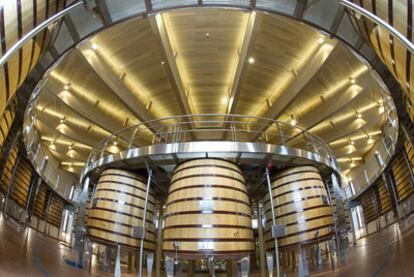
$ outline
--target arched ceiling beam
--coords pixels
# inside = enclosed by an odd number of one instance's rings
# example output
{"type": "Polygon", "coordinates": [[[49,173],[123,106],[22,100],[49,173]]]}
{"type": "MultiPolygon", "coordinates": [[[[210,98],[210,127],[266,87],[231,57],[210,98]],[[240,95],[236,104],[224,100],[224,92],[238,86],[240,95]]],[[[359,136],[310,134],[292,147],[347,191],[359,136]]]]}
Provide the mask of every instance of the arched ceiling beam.
{"type": "Polygon", "coordinates": [[[60,131],[55,128],[57,127],[52,127],[50,124],[45,121],[41,120],[37,117],[36,116],[36,121],[40,122],[42,124],[52,131],[53,133],[57,134],[58,138],[60,136],[65,138],[68,140],[73,142],[77,144],[83,145],[91,149],[92,149],[95,147],[83,141],[78,140],[73,137],[63,133],[60,131]]]}
{"type": "MultiPolygon", "coordinates": [[[[315,120],[301,132],[286,141],[290,142],[304,134],[305,131],[309,131],[332,117],[337,114],[347,109],[349,104],[359,95],[361,95],[363,91],[363,88],[359,86],[357,87],[350,86],[343,90],[339,93],[340,97],[344,97],[344,95],[350,95],[352,96],[345,100],[343,99],[338,100],[338,98],[336,98],[332,104],[338,106],[334,110],[327,114],[324,114],[322,118],[315,120]],[[336,104],[339,103],[339,105],[336,104]]],[[[323,108],[324,105],[320,106],[315,109],[316,111],[323,108]]],[[[323,115],[323,113],[325,111],[321,111],[323,115]]]]}
{"type": "MultiPolygon", "coordinates": [[[[336,45],[336,40],[332,39],[320,46],[315,54],[311,56],[309,60],[304,63],[304,65],[298,73],[295,78],[293,78],[281,95],[282,95],[268,110],[263,116],[263,117],[272,119],[276,119],[280,117],[288,106],[293,102],[303,89],[308,83],[317,73],[323,65],[333,51],[336,45]]],[[[258,138],[262,132],[266,131],[269,125],[264,125],[254,139],[254,140],[258,138]]]]}
{"type": "MultiPolygon", "coordinates": [[[[147,109],[144,104],[137,100],[129,89],[122,81],[113,71],[110,66],[105,63],[103,59],[99,57],[98,51],[93,51],[92,44],[88,42],[81,46],[78,50],[87,63],[91,68],[104,83],[106,83],[109,88],[111,88],[114,93],[124,104],[141,122],[145,122],[150,121],[155,119],[147,109]]],[[[154,133],[156,132],[152,130],[154,133]]]]}
{"type": "Polygon", "coordinates": [[[79,116],[87,122],[91,124],[96,126],[111,135],[114,131],[108,129],[90,118],[82,112],[74,109],[67,100],[62,99],[62,98],[55,93],[53,93],[59,91],[60,88],[54,80],[53,78],[49,78],[48,85],[43,88],[43,89],[47,91],[47,93],[53,95],[58,101],[64,105],[71,111],[75,114],[79,116]]]}
{"type": "Polygon", "coordinates": [[[156,39],[161,46],[160,49],[165,68],[175,95],[182,113],[188,115],[192,114],[191,108],[189,103],[181,77],[176,62],[176,56],[172,48],[168,33],[161,13],[156,15],[148,17],[151,27],[153,33],[156,39]]]}
{"type": "MultiPolygon", "coordinates": [[[[158,14],[148,17],[152,31],[156,39],[161,47],[159,47],[168,78],[173,89],[174,94],[175,98],[178,102],[178,104],[183,115],[191,115],[192,113],[190,105],[188,99],[180,74],[176,61],[176,55],[173,50],[166,26],[165,25],[162,14],[158,14]]],[[[191,123],[190,124],[191,129],[196,129],[195,124],[191,123]]],[[[194,140],[195,136],[194,132],[189,133],[194,140]]]]}
{"type": "Polygon", "coordinates": [[[234,114],[236,110],[240,94],[242,82],[244,75],[245,75],[248,62],[248,55],[251,51],[254,41],[262,19],[262,15],[257,13],[253,11],[250,13],[245,32],[242,44],[240,48],[238,63],[232,83],[230,93],[229,102],[226,113],[230,114],[234,114]]]}
{"type": "MultiPolygon", "coordinates": [[[[378,121],[376,120],[370,120],[370,121],[366,123],[362,126],[359,128],[352,129],[348,132],[347,132],[340,134],[336,137],[335,138],[328,141],[328,144],[330,144],[338,140],[344,139],[358,132],[366,130],[368,128],[369,128],[378,123],[378,121]]],[[[377,119],[380,119],[382,117],[377,117],[377,119]]]]}
{"type": "MultiPolygon", "coordinates": [[[[80,111],[73,108],[68,101],[63,99],[55,93],[53,92],[59,90],[60,86],[58,86],[56,82],[51,77],[48,82],[48,85],[44,87],[48,94],[52,94],[58,101],[64,105],[72,112],[80,117],[87,122],[91,126],[95,126],[102,130],[103,131],[108,133],[108,136],[112,134],[118,130],[111,130],[105,127],[89,117],[87,115],[80,111]]],[[[130,138],[124,138],[121,134],[118,138],[123,141],[127,146],[129,144],[128,139],[130,138]]],[[[136,147],[138,145],[132,144],[136,147]]]]}

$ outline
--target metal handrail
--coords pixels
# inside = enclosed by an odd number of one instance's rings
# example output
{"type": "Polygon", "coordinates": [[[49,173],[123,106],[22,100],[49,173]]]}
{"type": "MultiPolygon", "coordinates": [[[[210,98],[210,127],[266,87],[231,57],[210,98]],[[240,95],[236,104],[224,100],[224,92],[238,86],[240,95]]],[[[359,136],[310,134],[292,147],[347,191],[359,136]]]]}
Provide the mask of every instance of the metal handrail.
{"type": "Polygon", "coordinates": [[[346,7],[374,22],[382,27],[388,32],[398,39],[413,55],[414,53],[414,44],[410,41],[396,29],[385,21],[379,17],[363,8],[358,5],[351,2],[347,0],[341,0],[340,3],[341,4],[346,7]]]}
{"type": "Polygon", "coordinates": [[[173,116],[149,121],[126,127],[117,131],[98,143],[96,147],[92,150],[85,165],[87,166],[95,161],[103,158],[111,145],[115,145],[123,150],[160,143],[180,143],[192,141],[213,140],[218,140],[238,142],[256,142],[252,135],[261,134],[270,134],[270,144],[281,145],[285,145],[288,138],[300,133],[302,136],[302,140],[298,142],[300,149],[316,154],[328,159],[334,157],[333,153],[328,144],[322,139],[300,127],[293,126],[289,123],[266,118],[243,115],[213,114],[198,114],[190,115],[173,116]],[[125,138],[128,143],[124,145],[117,142],[120,137],[125,138]],[[208,136],[192,138],[190,134],[201,135],[205,134],[208,136]],[[270,127],[265,131],[258,131],[263,126],[270,127]],[[134,146],[134,143],[138,141],[144,142],[134,146]],[[228,133],[228,138],[221,136],[228,133]],[[229,124],[230,128],[224,128],[229,124]],[[196,127],[204,124],[206,126],[196,127]]]}
{"type": "Polygon", "coordinates": [[[58,21],[73,10],[79,7],[84,5],[83,1],[81,1],[73,4],[59,12],[50,17],[38,25],[26,34],[9,49],[0,59],[0,67],[4,66],[11,57],[15,54],[28,42],[32,39],[38,34],[52,24],[58,21]]]}

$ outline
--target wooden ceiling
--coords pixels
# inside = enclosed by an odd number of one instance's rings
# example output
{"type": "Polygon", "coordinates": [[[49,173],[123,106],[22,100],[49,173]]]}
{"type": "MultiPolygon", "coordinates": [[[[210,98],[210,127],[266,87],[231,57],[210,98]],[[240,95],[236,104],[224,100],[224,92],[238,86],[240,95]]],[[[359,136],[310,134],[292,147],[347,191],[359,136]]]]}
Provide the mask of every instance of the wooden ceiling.
{"type": "Polygon", "coordinates": [[[297,125],[309,130],[329,142],[340,162],[340,166],[345,170],[357,164],[380,136],[386,118],[379,108],[382,102],[381,88],[372,76],[370,70],[343,44],[302,23],[281,16],[224,9],[190,9],[170,12],[126,21],[101,32],[71,51],[51,73],[42,90],[36,110],[36,126],[42,136],[42,141],[62,163],[63,168],[78,174],[91,148],[111,133],[124,127],[148,120],[182,114],[229,113],[268,117],[288,122],[295,117],[297,125]]]}

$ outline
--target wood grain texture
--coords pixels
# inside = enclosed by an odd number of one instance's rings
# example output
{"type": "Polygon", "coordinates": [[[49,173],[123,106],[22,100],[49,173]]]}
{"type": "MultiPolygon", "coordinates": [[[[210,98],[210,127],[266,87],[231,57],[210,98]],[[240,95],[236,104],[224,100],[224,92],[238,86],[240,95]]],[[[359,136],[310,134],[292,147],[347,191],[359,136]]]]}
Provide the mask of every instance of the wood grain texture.
{"type": "MultiPolygon", "coordinates": [[[[281,224],[286,225],[286,234],[278,239],[279,248],[284,249],[304,244],[312,243],[316,241],[321,241],[332,238],[333,232],[333,218],[331,208],[328,202],[327,193],[318,170],[311,166],[301,166],[283,170],[272,177],[272,196],[276,219],[276,224],[281,224]]],[[[269,194],[266,194],[263,200],[266,220],[265,235],[265,248],[268,250],[274,249],[274,241],[271,236],[272,217],[269,194]]]]}
{"type": "MultiPolygon", "coordinates": [[[[143,224],[146,184],[146,179],[141,176],[127,171],[114,169],[107,169],[102,173],[97,185],[92,203],[88,211],[88,217],[86,223],[89,235],[92,239],[109,244],[119,244],[134,248],[138,248],[140,244],[140,239],[133,237],[133,228],[136,226],[142,226],[143,224]]],[[[148,250],[154,250],[155,232],[153,224],[154,206],[154,198],[150,193],[148,201],[148,207],[146,221],[146,237],[144,243],[144,248],[148,250]]]]}
{"type": "Polygon", "coordinates": [[[0,188],[3,192],[5,194],[7,193],[9,186],[13,168],[16,162],[18,153],[18,148],[16,145],[11,151],[6,162],[3,173],[1,177],[0,188]]]}
{"type": "MultiPolygon", "coordinates": [[[[399,40],[393,37],[381,27],[362,17],[358,20],[354,18],[354,21],[368,42],[370,42],[374,50],[391,72],[399,83],[409,99],[413,97],[413,76],[412,72],[414,64],[413,57],[411,53],[401,44],[399,40]]],[[[410,41],[412,41],[412,31],[413,9],[412,1],[396,0],[365,0],[359,1],[354,0],[354,2],[370,12],[378,16],[392,26],[410,41]]],[[[411,105],[407,105],[406,108],[410,114],[411,105]]]]}
{"type": "Polygon", "coordinates": [[[411,178],[409,170],[411,170],[407,164],[402,153],[399,153],[394,159],[391,163],[391,169],[395,184],[398,200],[400,202],[402,202],[414,193],[414,189],[410,179],[411,178]]]}
{"type": "Polygon", "coordinates": [[[24,208],[26,205],[29,193],[32,177],[32,169],[28,161],[23,158],[18,165],[15,176],[13,182],[13,188],[10,197],[19,205],[24,208]]]}
{"type": "Polygon", "coordinates": [[[174,242],[178,242],[180,246],[177,253],[188,258],[195,258],[207,255],[225,255],[229,257],[236,257],[253,251],[254,247],[253,231],[251,225],[251,210],[243,176],[236,165],[228,161],[217,159],[206,159],[188,160],[176,167],[172,177],[171,184],[166,205],[165,220],[163,232],[163,251],[169,253],[175,253],[174,242]]]}

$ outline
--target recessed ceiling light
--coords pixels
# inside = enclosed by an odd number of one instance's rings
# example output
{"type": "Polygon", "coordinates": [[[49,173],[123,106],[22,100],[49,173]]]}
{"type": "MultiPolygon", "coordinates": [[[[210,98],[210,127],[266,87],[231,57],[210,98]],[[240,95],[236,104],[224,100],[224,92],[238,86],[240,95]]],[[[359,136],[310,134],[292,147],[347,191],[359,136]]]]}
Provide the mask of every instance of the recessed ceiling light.
{"type": "Polygon", "coordinates": [[[91,46],[93,50],[97,50],[98,49],[98,45],[96,43],[92,43],[91,46]]]}
{"type": "Polygon", "coordinates": [[[207,37],[207,39],[210,35],[211,34],[207,32],[206,34],[205,32],[205,37],[207,37]]]}
{"type": "Polygon", "coordinates": [[[355,84],[356,82],[354,78],[350,77],[349,79],[351,84],[355,84]]]}
{"type": "Polygon", "coordinates": [[[161,64],[164,65],[165,63],[165,61],[161,61],[161,64]]]}
{"type": "Polygon", "coordinates": [[[113,145],[116,146],[117,146],[117,141],[113,141],[113,145]]]}
{"type": "Polygon", "coordinates": [[[297,122],[297,121],[293,114],[292,113],[290,122],[291,126],[296,126],[297,122]]]}
{"type": "Polygon", "coordinates": [[[226,104],[228,100],[226,99],[228,99],[225,95],[223,98],[222,96],[221,102],[224,104],[226,104]]]}
{"type": "Polygon", "coordinates": [[[65,120],[65,118],[61,118],[63,119],[60,119],[60,123],[63,124],[65,120]]]}
{"type": "Polygon", "coordinates": [[[362,114],[357,111],[355,113],[357,118],[360,118],[358,119],[362,118],[362,114]]]}
{"type": "Polygon", "coordinates": [[[378,104],[380,114],[381,113],[385,112],[385,109],[384,104],[382,100],[381,100],[377,102],[378,104]]]}
{"type": "Polygon", "coordinates": [[[67,90],[69,89],[70,85],[70,83],[66,83],[64,86],[64,89],[67,90]]]}
{"type": "Polygon", "coordinates": [[[252,64],[255,62],[255,59],[252,57],[249,57],[248,61],[251,65],[252,64]]]}
{"type": "Polygon", "coordinates": [[[350,145],[354,145],[354,141],[351,139],[350,138],[349,143],[350,145]]]}
{"type": "Polygon", "coordinates": [[[320,43],[318,44],[323,44],[324,42],[325,41],[323,37],[321,37],[322,38],[319,38],[318,42],[320,43]]]}

